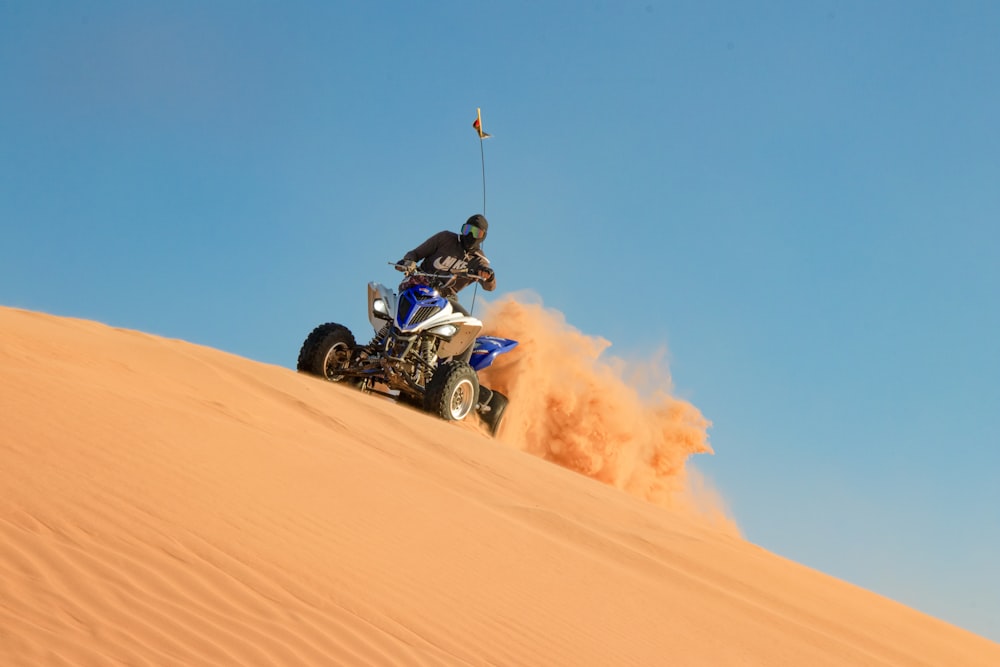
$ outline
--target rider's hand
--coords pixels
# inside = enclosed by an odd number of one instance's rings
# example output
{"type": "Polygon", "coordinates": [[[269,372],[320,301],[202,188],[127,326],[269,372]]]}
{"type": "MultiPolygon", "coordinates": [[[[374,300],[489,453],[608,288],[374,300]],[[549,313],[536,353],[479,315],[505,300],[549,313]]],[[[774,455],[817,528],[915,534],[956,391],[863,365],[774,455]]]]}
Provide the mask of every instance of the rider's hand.
{"type": "Polygon", "coordinates": [[[476,257],[467,265],[467,273],[483,281],[487,282],[493,278],[495,272],[486,263],[476,257]]]}
{"type": "Polygon", "coordinates": [[[395,268],[398,270],[407,274],[414,272],[417,268],[417,263],[412,260],[401,260],[396,263],[395,268]]]}

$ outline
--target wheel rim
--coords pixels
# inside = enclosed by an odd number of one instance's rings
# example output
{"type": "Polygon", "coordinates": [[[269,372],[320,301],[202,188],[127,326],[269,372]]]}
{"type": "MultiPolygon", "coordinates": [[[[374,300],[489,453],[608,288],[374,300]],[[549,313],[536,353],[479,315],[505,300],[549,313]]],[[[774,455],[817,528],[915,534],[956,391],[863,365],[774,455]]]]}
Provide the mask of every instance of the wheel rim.
{"type": "Polygon", "coordinates": [[[461,420],[470,412],[473,405],[475,394],[475,388],[471,380],[466,379],[459,382],[452,393],[450,403],[450,411],[451,417],[455,420],[461,420]]]}
{"type": "Polygon", "coordinates": [[[350,351],[347,345],[343,343],[337,343],[329,349],[324,359],[324,374],[328,380],[335,381],[341,380],[344,376],[336,372],[343,369],[349,364],[350,358],[350,351]]]}

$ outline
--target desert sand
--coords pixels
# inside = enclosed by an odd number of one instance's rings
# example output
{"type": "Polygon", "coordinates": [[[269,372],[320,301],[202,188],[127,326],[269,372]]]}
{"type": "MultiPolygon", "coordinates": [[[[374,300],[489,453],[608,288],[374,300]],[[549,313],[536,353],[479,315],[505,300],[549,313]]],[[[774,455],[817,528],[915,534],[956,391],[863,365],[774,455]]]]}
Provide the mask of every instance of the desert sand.
{"type": "Polygon", "coordinates": [[[540,426],[528,405],[496,441],[467,425],[447,423],[381,398],[206,347],[98,323],[0,307],[0,665],[760,665],[775,666],[866,665],[1000,666],[1000,645],[855,586],[774,555],[742,538],[729,521],[686,504],[685,457],[708,450],[703,420],[694,408],[670,398],[655,408],[671,426],[660,439],[665,445],[642,445],[611,466],[617,452],[587,453],[579,445],[604,426],[591,424],[576,438],[562,440],[558,430],[576,428],[572,410],[551,402],[538,409],[561,416],[540,426]]]}

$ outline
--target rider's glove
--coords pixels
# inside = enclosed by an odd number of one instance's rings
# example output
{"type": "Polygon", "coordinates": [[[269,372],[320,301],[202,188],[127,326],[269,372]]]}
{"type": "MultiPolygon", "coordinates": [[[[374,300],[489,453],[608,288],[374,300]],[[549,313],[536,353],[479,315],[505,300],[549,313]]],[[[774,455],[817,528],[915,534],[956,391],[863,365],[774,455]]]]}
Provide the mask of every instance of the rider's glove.
{"type": "Polygon", "coordinates": [[[481,280],[487,282],[493,278],[495,272],[486,263],[476,257],[467,265],[467,272],[475,276],[481,280]]]}
{"type": "Polygon", "coordinates": [[[488,266],[480,266],[475,269],[475,273],[482,281],[487,282],[493,279],[495,274],[493,269],[488,266]]]}
{"type": "Polygon", "coordinates": [[[417,268],[417,263],[412,260],[405,260],[405,259],[397,262],[395,266],[396,269],[407,274],[414,272],[417,268]]]}

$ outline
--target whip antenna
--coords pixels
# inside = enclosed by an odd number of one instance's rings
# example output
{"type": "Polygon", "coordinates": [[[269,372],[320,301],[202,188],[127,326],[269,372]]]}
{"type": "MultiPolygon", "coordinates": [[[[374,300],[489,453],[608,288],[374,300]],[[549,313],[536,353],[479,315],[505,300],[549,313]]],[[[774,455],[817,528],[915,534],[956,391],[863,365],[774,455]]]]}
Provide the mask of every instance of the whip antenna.
{"type": "MultiPolygon", "coordinates": [[[[486,186],[485,163],[483,140],[490,137],[491,135],[483,131],[481,116],[481,109],[477,107],[477,115],[476,120],[472,124],[478,135],[480,142],[482,179],[483,199],[483,214],[485,217],[486,211],[486,186]]],[[[473,296],[472,309],[474,309],[476,296],[478,292],[479,283],[476,280],[473,296]]]]}
{"type": "Polygon", "coordinates": [[[473,124],[473,126],[479,136],[481,153],[482,180],[483,188],[483,214],[485,217],[486,211],[486,186],[485,163],[483,140],[492,136],[482,130],[481,109],[477,107],[477,117],[473,124]]]}
{"type": "Polygon", "coordinates": [[[482,176],[483,190],[483,214],[485,217],[486,211],[486,187],[485,164],[483,145],[483,141],[481,137],[480,141],[481,155],[482,176]]]}

